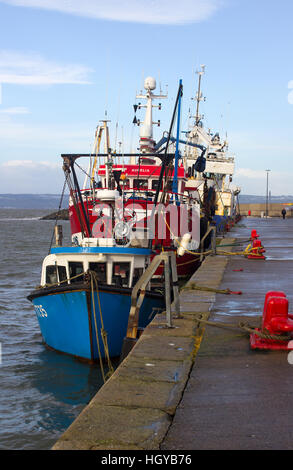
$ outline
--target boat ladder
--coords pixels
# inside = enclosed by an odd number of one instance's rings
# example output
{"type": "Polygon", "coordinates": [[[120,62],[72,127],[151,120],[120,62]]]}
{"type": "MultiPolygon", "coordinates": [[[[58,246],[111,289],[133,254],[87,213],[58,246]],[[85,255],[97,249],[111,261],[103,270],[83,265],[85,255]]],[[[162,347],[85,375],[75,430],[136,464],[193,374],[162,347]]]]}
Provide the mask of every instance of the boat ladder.
{"type": "Polygon", "coordinates": [[[138,334],[139,314],[145,295],[147,286],[155,272],[162,263],[164,263],[165,291],[166,319],[166,328],[173,328],[172,319],[172,312],[171,307],[172,301],[171,294],[173,288],[173,299],[176,317],[180,317],[180,308],[179,295],[178,280],[176,262],[176,254],[172,251],[168,252],[163,252],[155,256],[143,274],[134,287],[131,296],[131,306],[130,310],[126,337],[124,340],[122,358],[124,358],[132,348],[137,340],[138,334]]]}

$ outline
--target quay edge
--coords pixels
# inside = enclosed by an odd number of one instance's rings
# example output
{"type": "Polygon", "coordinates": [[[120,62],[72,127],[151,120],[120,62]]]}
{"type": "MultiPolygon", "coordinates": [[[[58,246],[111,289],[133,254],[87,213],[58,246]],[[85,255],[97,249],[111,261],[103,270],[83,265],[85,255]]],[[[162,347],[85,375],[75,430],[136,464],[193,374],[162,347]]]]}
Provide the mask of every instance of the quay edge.
{"type": "MultiPolygon", "coordinates": [[[[170,329],[166,328],[164,315],[157,315],[146,329],[134,348],[128,356],[52,448],[52,450],[158,450],[167,433],[182,397],[205,329],[193,318],[200,313],[207,320],[217,295],[211,292],[183,290],[180,294],[180,305],[183,318],[174,320],[174,328],[170,329]]],[[[220,286],[228,260],[228,256],[208,256],[186,285],[195,281],[198,285],[216,288],[220,286]]],[[[229,242],[233,243],[234,239],[228,238],[229,242]]]]}

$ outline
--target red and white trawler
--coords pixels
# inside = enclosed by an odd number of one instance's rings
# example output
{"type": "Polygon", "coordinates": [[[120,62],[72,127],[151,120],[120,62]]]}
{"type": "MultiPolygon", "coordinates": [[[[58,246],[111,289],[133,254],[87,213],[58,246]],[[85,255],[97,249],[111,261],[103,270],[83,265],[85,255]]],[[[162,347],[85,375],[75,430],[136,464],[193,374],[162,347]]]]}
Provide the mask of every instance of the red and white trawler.
{"type": "MultiPolygon", "coordinates": [[[[146,104],[134,105],[134,110],[146,108],[145,118],[142,123],[135,117],[133,123],[140,126],[140,142],[139,153],[121,154],[111,150],[107,121],[102,121],[97,128],[93,154],[72,154],[62,155],[66,172],[71,171],[73,184],[70,190],[69,213],[73,244],[80,246],[100,247],[127,246],[142,248],[151,248],[154,256],[163,250],[176,250],[178,276],[186,276],[192,273],[199,264],[199,254],[200,242],[207,229],[207,223],[200,213],[200,202],[197,190],[185,191],[188,175],[179,151],[179,135],[180,107],[182,92],[182,83],[180,82],[178,93],[169,131],[164,139],[165,145],[157,150],[153,135],[153,124],[160,125],[160,121],[153,122],[152,112],[154,107],[161,109],[161,103],[157,106],[153,104],[154,100],[167,98],[163,95],[155,95],[156,80],[149,76],[144,83],[146,94],[139,94],[136,98],[146,100],[146,104]],[[76,162],[79,158],[88,158],[88,166],[83,188],[80,189],[76,172],[76,165],[81,168],[76,162]],[[177,138],[171,137],[177,113],[177,138]],[[100,146],[104,133],[104,153],[100,153],[100,146]]],[[[160,276],[164,270],[159,268],[155,275],[160,276]]]]}

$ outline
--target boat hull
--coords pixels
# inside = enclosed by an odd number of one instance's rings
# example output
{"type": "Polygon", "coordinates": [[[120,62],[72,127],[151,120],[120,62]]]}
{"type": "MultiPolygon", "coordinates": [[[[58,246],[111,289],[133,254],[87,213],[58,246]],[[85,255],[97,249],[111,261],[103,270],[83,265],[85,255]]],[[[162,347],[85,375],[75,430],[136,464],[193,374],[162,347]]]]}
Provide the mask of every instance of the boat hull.
{"type": "MultiPolygon", "coordinates": [[[[121,352],[124,338],[126,334],[131,303],[131,289],[126,288],[122,289],[110,286],[99,286],[99,292],[92,293],[88,286],[77,285],[71,286],[40,289],[32,293],[28,298],[33,303],[43,339],[46,345],[57,351],[69,354],[85,360],[96,362],[100,357],[105,358],[105,352],[101,334],[102,323],[101,318],[102,314],[103,326],[107,336],[108,350],[111,357],[119,356],[121,352]]],[[[164,308],[164,297],[160,293],[147,291],[140,311],[139,328],[145,328],[155,314],[154,309],[164,308]]]]}

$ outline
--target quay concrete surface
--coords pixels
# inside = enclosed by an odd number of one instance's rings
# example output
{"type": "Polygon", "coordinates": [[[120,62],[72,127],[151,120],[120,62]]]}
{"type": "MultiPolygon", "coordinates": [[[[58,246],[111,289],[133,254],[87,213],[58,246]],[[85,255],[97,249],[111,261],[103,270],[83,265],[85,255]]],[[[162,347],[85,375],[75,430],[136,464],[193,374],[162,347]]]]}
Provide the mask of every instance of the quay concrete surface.
{"type": "MultiPolygon", "coordinates": [[[[250,349],[248,336],[239,330],[220,329],[214,326],[206,326],[204,337],[185,391],[168,433],[161,446],[161,450],[223,450],[293,450],[293,366],[287,351],[254,351],[250,349]]],[[[233,236],[240,238],[247,238],[253,228],[257,229],[266,252],[267,260],[263,261],[234,257],[230,258],[223,280],[222,286],[228,287],[232,290],[241,290],[244,294],[239,297],[218,295],[210,316],[209,321],[238,325],[239,320],[248,320],[251,325],[259,325],[262,314],[265,295],[270,290],[284,291],[289,300],[289,311],[293,312],[293,220],[267,219],[244,219],[239,228],[233,229],[233,236]],[[236,269],[243,269],[243,272],[235,272],[236,269]]]]}
{"type": "MultiPolygon", "coordinates": [[[[183,394],[191,372],[204,330],[195,319],[196,315],[200,314],[207,319],[215,299],[215,293],[211,292],[183,290],[180,295],[181,313],[182,318],[174,320],[173,328],[169,329],[165,327],[166,321],[164,315],[158,315],[145,330],[135,347],[78,417],[54,445],[52,450],[158,450],[165,438],[183,394]]],[[[224,256],[208,256],[186,286],[191,283],[216,288],[220,285],[228,259],[224,256]]]]}
{"type": "MultiPolygon", "coordinates": [[[[208,257],[186,286],[194,282],[198,285],[243,292],[241,296],[228,296],[205,291],[182,290],[180,296],[182,318],[174,320],[174,329],[165,329],[163,316],[157,317],[148,327],[131,353],[52,449],[133,450],[272,450],[293,449],[292,409],[293,405],[293,365],[289,364],[287,351],[269,352],[251,351],[249,344],[249,335],[237,328],[239,320],[249,320],[250,324],[259,326],[266,292],[270,290],[281,290],[286,293],[291,306],[293,301],[292,279],[293,273],[293,219],[256,219],[248,218],[242,220],[221,244],[231,244],[235,236],[239,240],[247,240],[253,228],[257,229],[266,251],[267,260],[249,260],[241,256],[224,256],[208,257]],[[215,322],[235,324],[235,330],[200,324],[195,317],[200,314],[205,319],[215,322]]],[[[230,251],[229,247],[222,249],[230,251]]]]}

